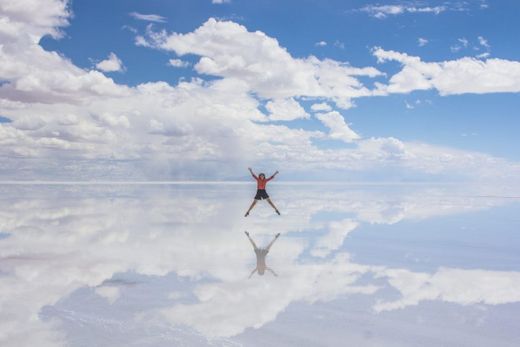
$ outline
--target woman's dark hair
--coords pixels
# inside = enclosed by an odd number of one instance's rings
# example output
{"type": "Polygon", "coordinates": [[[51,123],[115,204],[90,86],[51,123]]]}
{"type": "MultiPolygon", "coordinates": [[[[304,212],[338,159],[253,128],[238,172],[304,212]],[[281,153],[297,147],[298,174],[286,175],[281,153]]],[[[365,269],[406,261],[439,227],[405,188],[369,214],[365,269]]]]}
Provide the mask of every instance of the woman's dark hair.
{"type": "Polygon", "coordinates": [[[259,176],[260,177],[264,176],[262,177],[265,178],[266,177],[264,173],[260,173],[259,176]]]}

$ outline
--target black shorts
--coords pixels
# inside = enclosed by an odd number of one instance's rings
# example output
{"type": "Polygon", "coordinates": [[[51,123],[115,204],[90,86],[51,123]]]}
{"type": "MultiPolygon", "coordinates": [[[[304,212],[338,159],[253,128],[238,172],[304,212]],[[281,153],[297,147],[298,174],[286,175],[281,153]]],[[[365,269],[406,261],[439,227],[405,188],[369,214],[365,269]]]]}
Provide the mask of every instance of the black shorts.
{"type": "Polygon", "coordinates": [[[256,200],[268,199],[269,197],[265,189],[258,189],[256,194],[254,198],[256,200]]]}

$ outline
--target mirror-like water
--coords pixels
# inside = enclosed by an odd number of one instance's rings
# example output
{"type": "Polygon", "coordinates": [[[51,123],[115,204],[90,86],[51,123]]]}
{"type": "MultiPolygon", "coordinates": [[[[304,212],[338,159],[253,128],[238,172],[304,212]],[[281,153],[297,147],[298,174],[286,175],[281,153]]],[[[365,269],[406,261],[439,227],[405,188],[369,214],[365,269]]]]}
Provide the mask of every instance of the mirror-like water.
{"type": "Polygon", "coordinates": [[[283,215],[279,216],[263,201],[244,219],[254,191],[249,184],[143,185],[0,185],[0,345],[5,346],[236,346],[343,346],[519,346],[520,336],[517,319],[520,313],[520,198],[456,186],[397,185],[393,186],[348,186],[301,184],[273,184],[269,192],[283,215]]]}

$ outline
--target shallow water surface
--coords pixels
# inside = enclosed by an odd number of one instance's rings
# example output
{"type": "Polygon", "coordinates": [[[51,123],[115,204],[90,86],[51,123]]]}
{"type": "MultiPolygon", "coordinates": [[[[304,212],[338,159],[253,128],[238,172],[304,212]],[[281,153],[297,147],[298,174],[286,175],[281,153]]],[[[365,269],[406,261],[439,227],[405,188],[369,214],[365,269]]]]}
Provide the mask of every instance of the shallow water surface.
{"type": "Polygon", "coordinates": [[[429,346],[519,346],[520,336],[517,319],[520,315],[520,199],[511,194],[457,186],[397,185],[356,186],[324,184],[272,184],[269,192],[282,213],[280,217],[263,201],[247,217],[243,217],[254,193],[250,184],[66,185],[0,185],[0,346],[429,346]],[[244,233],[246,229],[259,249],[268,245],[280,233],[265,257],[267,271],[253,271],[258,263],[253,246],[244,233]]]}

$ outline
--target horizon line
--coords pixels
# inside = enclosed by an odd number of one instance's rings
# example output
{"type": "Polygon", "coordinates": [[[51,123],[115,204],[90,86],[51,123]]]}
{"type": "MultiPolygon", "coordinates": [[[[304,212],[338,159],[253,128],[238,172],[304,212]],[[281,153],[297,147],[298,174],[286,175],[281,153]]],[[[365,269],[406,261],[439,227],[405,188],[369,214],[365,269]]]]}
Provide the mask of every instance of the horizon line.
{"type": "MultiPolygon", "coordinates": [[[[109,181],[57,181],[35,180],[13,180],[1,181],[0,179],[0,185],[188,185],[211,184],[225,184],[234,185],[251,184],[253,181],[218,181],[214,180],[202,181],[185,181],[187,180],[179,181],[109,181]]],[[[437,181],[313,181],[309,180],[305,181],[294,181],[283,181],[271,182],[270,184],[282,185],[284,184],[291,185],[307,183],[324,185],[329,184],[362,185],[404,185],[413,184],[417,185],[426,184],[433,184],[438,185],[468,183],[472,182],[446,181],[441,182],[437,181]]]]}

